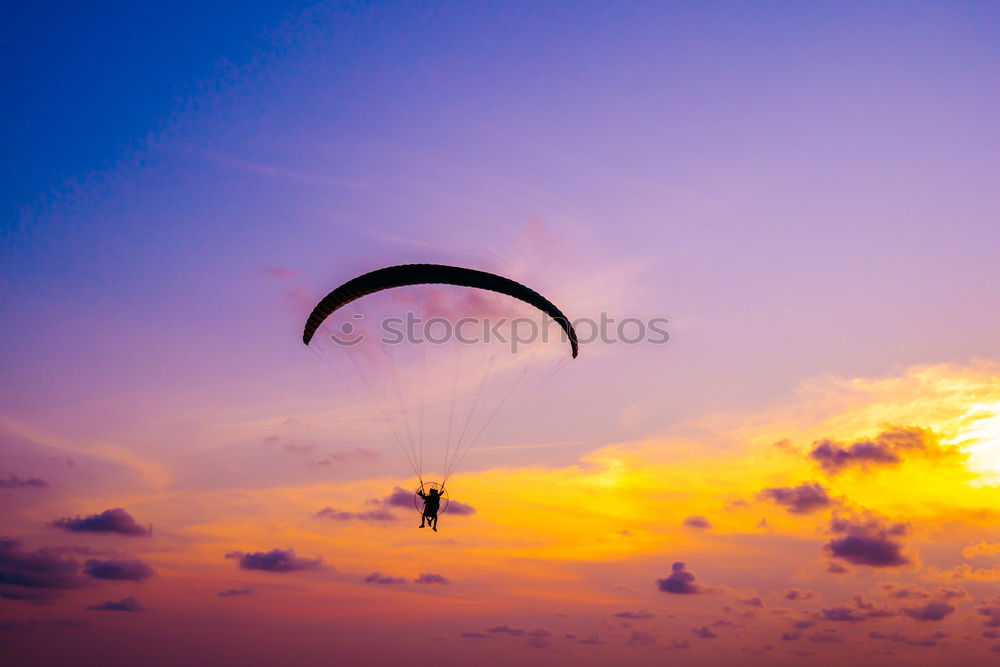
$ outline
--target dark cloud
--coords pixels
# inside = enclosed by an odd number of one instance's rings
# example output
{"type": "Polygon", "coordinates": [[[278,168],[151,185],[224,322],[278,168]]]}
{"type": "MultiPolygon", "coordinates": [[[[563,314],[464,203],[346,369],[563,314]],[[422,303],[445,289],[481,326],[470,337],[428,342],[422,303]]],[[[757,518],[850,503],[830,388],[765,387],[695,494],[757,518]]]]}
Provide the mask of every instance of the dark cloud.
{"type": "Polygon", "coordinates": [[[838,563],[832,561],[827,563],[827,572],[834,574],[844,574],[849,572],[850,570],[842,565],[838,563]]]}
{"type": "Polygon", "coordinates": [[[764,604],[762,600],[759,596],[754,596],[748,599],[739,600],[740,603],[753,607],[758,608],[763,608],[764,604]]]}
{"type": "Polygon", "coordinates": [[[390,510],[381,507],[376,509],[359,512],[354,512],[339,510],[328,507],[316,512],[316,517],[320,518],[324,518],[335,521],[350,521],[354,520],[363,521],[374,521],[378,522],[393,521],[397,518],[390,510]]]}
{"type": "Polygon", "coordinates": [[[984,626],[992,628],[1000,628],[1000,596],[988,602],[983,601],[977,609],[977,614],[988,617],[984,622],[984,626]]]}
{"type": "Polygon", "coordinates": [[[596,634],[591,634],[586,637],[576,640],[577,644],[590,645],[605,645],[607,642],[601,639],[599,635],[595,633],[596,634]]]}
{"type": "Polygon", "coordinates": [[[246,570],[256,570],[280,573],[317,569],[322,567],[322,558],[318,557],[314,559],[296,557],[294,550],[290,548],[286,550],[276,549],[266,552],[243,553],[239,552],[230,552],[226,554],[226,558],[239,558],[239,567],[246,570]]]}
{"type": "Polygon", "coordinates": [[[152,534],[152,525],[146,526],[137,524],[134,518],[122,508],[113,508],[100,513],[84,517],[62,518],[52,521],[50,525],[67,531],[74,532],[113,533],[129,536],[148,536],[152,534]]]}
{"type": "Polygon", "coordinates": [[[413,492],[408,491],[398,486],[393,489],[391,494],[380,501],[376,501],[384,504],[388,506],[400,507],[409,509],[414,508],[413,492]]]}
{"type": "Polygon", "coordinates": [[[701,529],[706,529],[711,528],[711,524],[705,517],[698,515],[693,515],[683,519],[683,525],[694,528],[701,529]]]}
{"type": "Polygon", "coordinates": [[[656,615],[646,610],[642,610],[637,612],[631,611],[620,612],[613,615],[617,617],[633,620],[646,620],[654,617],[656,615]]]}
{"type": "Polygon", "coordinates": [[[699,628],[692,628],[691,631],[692,633],[701,638],[715,638],[718,636],[707,626],[702,626],[699,628]]]}
{"type": "Polygon", "coordinates": [[[462,632],[460,636],[467,639],[488,639],[490,636],[483,633],[477,632],[462,632]]]}
{"type": "Polygon", "coordinates": [[[657,585],[660,591],[675,594],[696,594],[702,592],[700,587],[695,582],[695,577],[692,572],[687,571],[683,562],[675,562],[672,566],[672,572],[668,577],[657,580],[657,585]]]}
{"type": "Polygon", "coordinates": [[[412,581],[418,584],[437,584],[446,585],[451,583],[450,580],[442,575],[434,573],[422,573],[412,581]]]}
{"type": "Polygon", "coordinates": [[[394,577],[387,575],[383,575],[378,572],[373,572],[364,578],[365,583],[370,583],[383,585],[404,584],[409,581],[404,577],[394,577]]]}
{"type": "Polygon", "coordinates": [[[242,587],[244,588],[232,589],[228,589],[217,593],[218,596],[223,598],[243,596],[252,594],[253,590],[248,587],[242,587]]]}
{"type": "Polygon", "coordinates": [[[486,630],[486,632],[496,634],[504,634],[512,636],[521,636],[525,633],[523,629],[513,628],[506,625],[501,625],[486,630]]]}
{"type": "Polygon", "coordinates": [[[680,650],[684,649],[688,649],[692,646],[689,641],[685,639],[681,640],[673,639],[671,642],[671,648],[680,650]]]}
{"type": "Polygon", "coordinates": [[[809,455],[828,474],[832,475],[850,467],[866,468],[872,466],[896,465],[902,461],[902,455],[911,452],[927,454],[942,452],[932,433],[928,430],[917,428],[898,428],[881,433],[872,440],[863,440],[848,444],[830,440],[815,441],[809,455]]]}
{"type": "Polygon", "coordinates": [[[830,525],[832,532],[843,535],[830,540],[825,549],[833,556],[847,561],[853,564],[874,567],[898,567],[911,562],[902,552],[903,545],[896,538],[907,534],[907,525],[899,523],[889,524],[873,516],[869,516],[847,518],[833,517],[830,525]]]}
{"type": "Polygon", "coordinates": [[[866,617],[859,610],[852,607],[842,606],[834,606],[836,607],[822,609],[820,613],[824,620],[840,622],[856,622],[865,620],[866,617]]]}
{"type": "Polygon", "coordinates": [[[118,580],[137,581],[151,578],[156,573],[153,569],[141,560],[133,559],[105,560],[90,559],[85,562],[84,572],[93,578],[105,580],[118,580]]]}
{"type": "Polygon", "coordinates": [[[792,588],[785,592],[784,597],[785,599],[794,601],[797,600],[809,600],[816,596],[815,592],[796,589],[792,588]]]}
{"type": "Polygon", "coordinates": [[[41,479],[35,477],[23,478],[11,472],[6,479],[0,479],[0,489],[36,488],[44,488],[48,487],[48,483],[41,479]]]}
{"type": "Polygon", "coordinates": [[[0,541],[0,597],[8,599],[37,599],[45,596],[43,591],[49,590],[72,589],[81,586],[83,581],[79,574],[80,566],[77,560],[67,555],[65,549],[47,547],[32,551],[23,550],[18,540],[3,538],[0,541]]]}
{"type": "Polygon", "coordinates": [[[955,611],[955,607],[947,603],[938,601],[932,601],[920,607],[912,608],[906,608],[902,610],[904,614],[918,621],[941,621],[947,616],[955,611]]]}
{"type": "Polygon", "coordinates": [[[96,605],[87,607],[88,610],[107,611],[116,611],[131,612],[144,611],[142,605],[133,597],[127,597],[117,602],[109,601],[96,605]]]}
{"type": "Polygon", "coordinates": [[[790,513],[801,514],[809,513],[831,505],[834,501],[830,498],[824,487],[817,483],[806,482],[794,487],[772,487],[761,490],[757,495],[758,500],[771,500],[783,507],[790,513]]]}
{"type": "Polygon", "coordinates": [[[795,632],[786,632],[788,631],[782,633],[781,638],[782,641],[795,641],[801,638],[802,633],[797,631],[795,632]]]}

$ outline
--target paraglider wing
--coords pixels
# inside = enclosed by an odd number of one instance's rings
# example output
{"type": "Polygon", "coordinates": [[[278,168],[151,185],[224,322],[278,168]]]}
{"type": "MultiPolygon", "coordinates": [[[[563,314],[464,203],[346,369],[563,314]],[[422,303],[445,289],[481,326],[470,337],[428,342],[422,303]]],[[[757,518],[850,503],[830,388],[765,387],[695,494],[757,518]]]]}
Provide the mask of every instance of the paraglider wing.
{"type": "Polygon", "coordinates": [[[578,342],[576,333],[571,323],[561,310],[540,294],[517,282],[502,276],[468,268],[431,264],[411,264],[387,267],[370,272],[350,280],[331,292],[318,303],[307,320],[302,341],[308,345],[319,327],[328,316],[346,304],[373,293],[392,288],[422,284],[444,284],[482,289],[504,294],[522,301],[542,311],[558,323],[567,335],[571,348],[573,359],[578,356],[578,342]]]}

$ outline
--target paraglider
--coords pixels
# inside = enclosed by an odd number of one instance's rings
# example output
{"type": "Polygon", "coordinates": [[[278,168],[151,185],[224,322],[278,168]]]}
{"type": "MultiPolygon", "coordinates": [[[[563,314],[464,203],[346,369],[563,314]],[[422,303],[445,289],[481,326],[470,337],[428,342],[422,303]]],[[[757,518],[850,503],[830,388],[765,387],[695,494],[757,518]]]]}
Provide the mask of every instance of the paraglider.
{"type": "Polygon", "coordinates": [[[362,385],[367,390],[382,419],[420,482],[413,503],[421,513],[421,528],[428,524],[436,533],[438,518],[447,506],[444,484],[471,451],[481,446],[485,436],[501,422],[504,409],[527,398],[533,390],[524,391],[525,377],[541,377],[535,387],[562,367],[566,354],[548,354],[559,361],[549,374],[538,370],[545,367],[545,354],[533,354],[549,340],[544,326],[539,336],[522,339],[515,335],[510,349],[501,349],[513,327],[527,318],[509,318],[510,310],[525,307],[559,325],[557,346],[568,342],[571,360],[579,355],[579,342],[572,324],[563,311],[541,294],[510,278],[479,270],[436,264],[410,264],[381,268],[350,279],[322,298],[308,317],[302,341],[332,365],[350,390],[362,385]],[[381,307],[383,334],[387,323],[404,321],[389,315],[393,308],[422,306],[432,316],[422,323],[443,325],[450,337],[433,338],[430,328],[419,341],[412,334],[377,338],[357,322],[370,323],[373,311],[381,307]],[[425,442],[439,440],[444,444],[441,482],[424,482],[423,469],[425,442]],[[484,336],[475,340],[463,335],[462,326],[487,313],[484,336]],[[447,292],[397,294],[408,289],[445,285],[447,292]],[[428,367],[427,358],[432,352],[438,356],[436,363],[428,367]],[[473,351],[481,358],[468,360],[473,351]],[[513,354],[526,352],[515,361],[513,354]],[[489,323],[491,315],[503,314],[489,323]],[[428,370],[433,385],[428,387],[428,370]]]}

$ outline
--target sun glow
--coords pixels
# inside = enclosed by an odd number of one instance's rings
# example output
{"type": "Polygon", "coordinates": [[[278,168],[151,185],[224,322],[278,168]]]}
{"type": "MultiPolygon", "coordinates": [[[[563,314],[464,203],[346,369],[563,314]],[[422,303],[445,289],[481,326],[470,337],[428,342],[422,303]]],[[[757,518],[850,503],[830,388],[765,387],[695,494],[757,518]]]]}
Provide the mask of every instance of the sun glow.
{"type": "Polygon", "coordinates": [[[991,486],[1000,485],[1000,401],[990,403],[978,403],[971,406],[960,420],[966,424],[958,434],[954,441],[968,454],[967,465],[969,470],[979,474],[981,478],[972,483],[977,486],[991,486]]]}

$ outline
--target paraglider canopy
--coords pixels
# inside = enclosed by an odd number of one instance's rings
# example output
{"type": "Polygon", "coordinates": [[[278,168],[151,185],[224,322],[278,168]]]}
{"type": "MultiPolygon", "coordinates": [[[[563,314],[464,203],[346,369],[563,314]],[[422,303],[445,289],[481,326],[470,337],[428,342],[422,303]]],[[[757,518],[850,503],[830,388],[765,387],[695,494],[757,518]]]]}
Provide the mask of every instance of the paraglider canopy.
{"type": "Polygon", "coordinates": [[[483,447],[493,433],[548,378],[579,353],[577,334],[569,318],[550,300],[526,286],[504,276],[468,268],[434,264],[407,264],[378,269],[350,279],[326,295],[312,310],[303,330],[303,342],[335,369],[346,391],[368,391],[368,401],[361,397],[349,416],[366,427],[375,421],[370,408],[374,408],[418,479],[423,480],[425,444],[442,454],[441,486],[472,451],[483,447]],[[386,333],[386,322],[400,322],[419,311],[415,321],[444,323],[452,335],[445,340],[432,340],[430,328],[421,339],[407,335],[390,338],[372,335],[374,326],[386,333]],[[541,335],[503,339],[493,334],[507,325],[507,334],[516,334],[516,324],[531,324],[530,330],[541,335]],[[483,324],[480,337],[470,341],[462,337],[462,322],[483,324]],[[555,336],[549,336],[548,325],[555,323],[555,336]],[[564,355],[567,341],[571,355],[564,355]]]}

